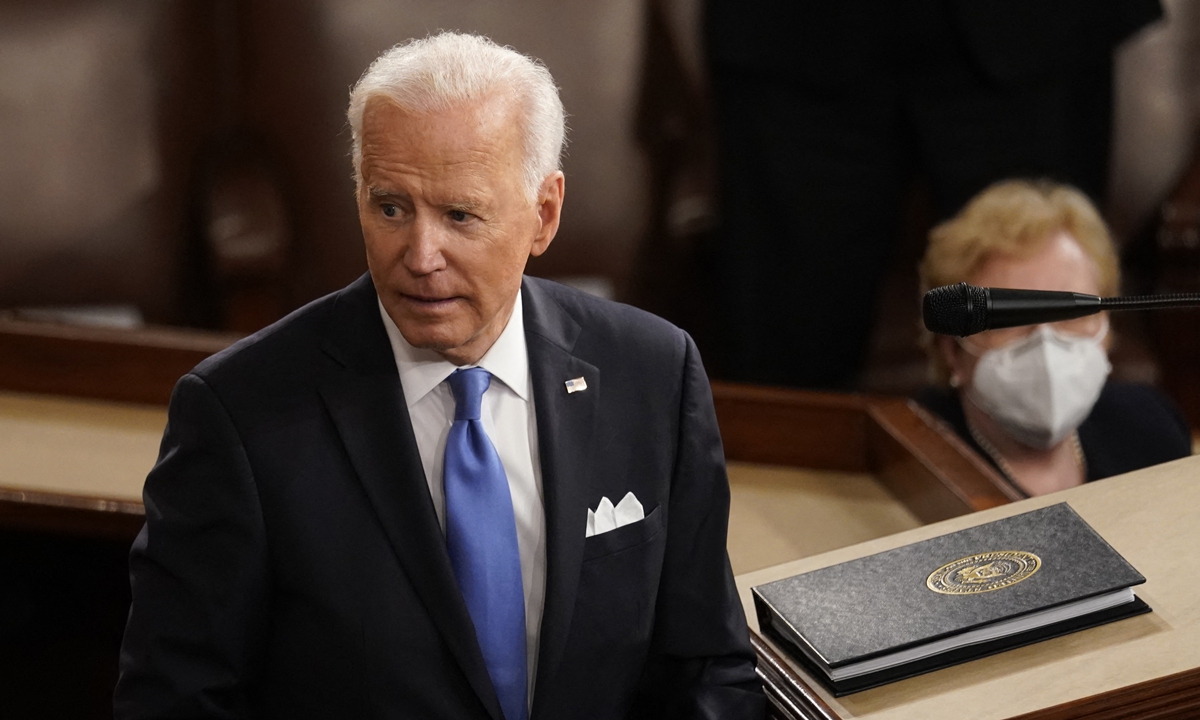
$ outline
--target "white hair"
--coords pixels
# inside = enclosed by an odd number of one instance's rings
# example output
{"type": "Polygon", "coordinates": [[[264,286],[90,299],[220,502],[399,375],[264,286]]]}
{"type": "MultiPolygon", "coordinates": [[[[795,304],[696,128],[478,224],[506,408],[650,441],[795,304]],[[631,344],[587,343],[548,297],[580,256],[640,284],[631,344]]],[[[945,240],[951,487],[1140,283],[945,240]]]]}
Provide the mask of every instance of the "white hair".
{"type": "Polygon", "coordinates": [[[523,126],[523,179],[528,196],[535,199],[545,177],[560,169],[560,160],[565,142],[565,113],[551,74],[540,62],[482,36],[450,32],[443,33],[398,44],[378,57],[367,69],[351,91],[348,118],[352,135],[352,153],[356,183],[361,185],[362,123],[367,102],[373,97],[384,97],[407,111],[419,113],[437,112],[478,102],[497,95],[514,99],[521,111],[523,126]]]}

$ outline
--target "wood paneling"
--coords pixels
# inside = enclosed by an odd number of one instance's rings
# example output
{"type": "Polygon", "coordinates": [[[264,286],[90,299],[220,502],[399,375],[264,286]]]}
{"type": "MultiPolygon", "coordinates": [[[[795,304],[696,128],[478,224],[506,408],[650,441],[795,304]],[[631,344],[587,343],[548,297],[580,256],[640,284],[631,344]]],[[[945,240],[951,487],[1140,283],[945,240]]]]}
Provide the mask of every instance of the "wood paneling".
{"type": "Polygon", "coordinates": [[[4,129],[0,153],[0,308],[124,303],[136,305],[151,322],[187,322],[195,299],[190,293],[189,218],[195,162],[218,119],[217,5],[214,0],[136,0],[27,2],[23,0],[0,0],[0,44],[5,50],[5,71],[0,77],[0,124],[4,129]]]}
{"type": "MultiPolygon", "coordinates": [[[[1153,291],[1159,293],[1200,293],[1200,152],[1197,152],[1183,178],[1162,207],[1160,221],[1155,238],[1155,272],[1153,291]]],[[[1181,407],[1194,429],[1200,426],[1200,311],[1189,309],[1145,313],[1159,355],[1164,387],[1181,407]]]]}
{"type": "Polygon", "coordinates": [[[1011,720],[1127,720],[1131,718],[1152,718],[1156,720],[1193,720],[1200,716],[1200,667],[1159,679],[1136,684],[1081,700],[1018,716],[1011,720]]]}
{"type": "Polygon", "coordinates": [[[0,389],[21,392],[53,394],[127,402],[166,405],[176,381],[202,360],[232,344],[238,336],[177,329],[115,330],[7,320],[0,320],[0,389]]]}
{"type": "Polygon", "coordinates": [[[933,522],[1020,499],[994,471],[955,436],[914,403],[897,398],[834,394],[714,382],[712,393],[728,460],[822,469],[872,473],[923,522],[933,522]]]}
{"type": "Polygon", "coordinates": [[[1022,499],[992,468],[972,451],[954,434],[914,402],[898,399],[879,399],[870,403],[869,412],[871,420],[868,431],[869,465],[882,482],[924,522],[933,522],[1022,499]]]}
{"type": "Polygon", "coordinates": [[[867,471],[867,401],[860,396],[804,391],[720,382],[712,382],[713,397],[727,459],[740,461],[858,472],[867,471]]]}
{"type": "Polygon", "coordinates": [[[105,538],[131,544],[144,523],[144,508],[141,502],[121,501],[104,498],[0,489],[0,528],[34,531],[51,535],[105,538]]]}
{"type": "MultiPolygon", "coordinates": [[[[734,461],[873,474],[922,521],[929,522],[1008,502],[1004,483],[950,434],[939,431],[904,400],[757,387],[714,382],[714,401],[727,458],[734,461]]],[[[0,389],[124,402],[166,405],[175,382],[204,358],[234,342],[237,337],[197,331],[163,330],[122,331],[0,320],[0,389]]],[[[111,518],[141,511],[131,505],[98,506],[96,497],[54,503],[39,495],[0,497],[10,516],[22,504],[41,508],[29,522],[44,523],[58,514],[68,526],[84,516],[94,517],[96,525],[80,524],[90,534],[108,526],[117,534],[128,532],[129,523],[111,518]]]]}

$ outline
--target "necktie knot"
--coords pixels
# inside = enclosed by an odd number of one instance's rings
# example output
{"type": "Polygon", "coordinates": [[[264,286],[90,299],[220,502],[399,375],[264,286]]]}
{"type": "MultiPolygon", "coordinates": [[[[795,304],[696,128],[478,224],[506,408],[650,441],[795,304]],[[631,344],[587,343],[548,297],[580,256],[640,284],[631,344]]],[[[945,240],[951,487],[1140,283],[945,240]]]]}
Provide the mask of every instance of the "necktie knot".
{"type": "Polygon", "coordinates": [[[455,415],[455,421],[470,420],[479,420],[481,416],[481,403],[483,395],[490,385],[491,374],[483,368],[475,367],[455,371],[447,379],[456,402],[455,415]]]}

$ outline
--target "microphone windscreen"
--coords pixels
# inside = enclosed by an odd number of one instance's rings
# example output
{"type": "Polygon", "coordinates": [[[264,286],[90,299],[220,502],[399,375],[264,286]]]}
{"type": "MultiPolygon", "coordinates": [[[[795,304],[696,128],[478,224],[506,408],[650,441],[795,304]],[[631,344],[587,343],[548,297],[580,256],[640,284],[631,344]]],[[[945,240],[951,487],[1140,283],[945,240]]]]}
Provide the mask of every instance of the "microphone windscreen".
{"type": "Polygon", "coordinates": [[[985,289],[963,283],[934,288],[926,293],[923,300],[923,319],[925,327],[933,333],[960,336],[972,335],[987,329],[987,294],[985,289]]]}

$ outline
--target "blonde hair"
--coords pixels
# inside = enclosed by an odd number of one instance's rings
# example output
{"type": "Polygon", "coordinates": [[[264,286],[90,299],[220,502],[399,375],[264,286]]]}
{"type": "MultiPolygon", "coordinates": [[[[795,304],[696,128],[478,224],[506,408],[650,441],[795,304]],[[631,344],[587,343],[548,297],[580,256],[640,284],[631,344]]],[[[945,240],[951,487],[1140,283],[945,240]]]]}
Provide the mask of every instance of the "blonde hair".
{"type": "MultiPolygon", "coordinates": [[[[1055,234],[1065,231],[1075,239],[1097,268],[1100,294],[1116,295],[1120,281],[1119,260],[1107,226],[1093,205],[1083,193],[1072,187],[1047,181],[1005,180],[992,185],[974,197],[957,215],[932,229],[924,257],[919,267],[921,296],[932,288],[967,281],[987,260],[996,255],[1024,258],[1036,255],[1055,234]]],[[[930,333],[922,329],[921,344],[928,353],[935,378],[944,384],[949,378],[949,371],[930,333]]]]}
{"type": "Polygon", "coordinates": [[[482,36],[451,32],[444,32],[421,39],[414,39],[394,46],[373,61],[351,91],[348,116],[352,139],[352,158],[356,184],[361,184],[362,136],[363,115],[368,101],[376,96],[386,98],[404,110],[421,113],[439,111],[483,100],[497,94],[514,99],[521,112],[524,152],[522,176],[527,194],[533,199],[547,175],[560,169],[566,131],[565,112],[552,76],[543,64],[508,47],[503,47],[482,36]]]}

